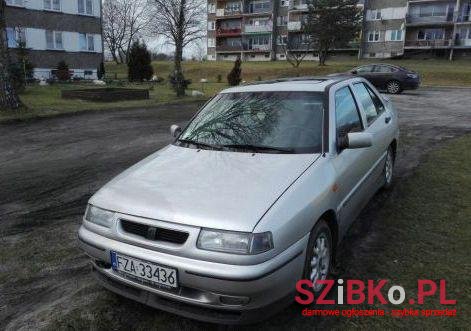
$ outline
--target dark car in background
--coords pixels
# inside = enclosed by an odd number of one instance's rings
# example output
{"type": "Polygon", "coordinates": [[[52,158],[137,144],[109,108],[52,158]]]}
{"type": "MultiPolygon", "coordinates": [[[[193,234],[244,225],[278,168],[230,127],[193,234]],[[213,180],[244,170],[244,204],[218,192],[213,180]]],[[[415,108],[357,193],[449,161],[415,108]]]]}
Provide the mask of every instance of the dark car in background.
{"type": "Polygon", "coordinates": [[[410,90],[417,89],[420,85],[420,75],[403,67],[387,64],[369,64],[354,68],[348,73],[350,74],[360,76],[368,80],[376,87],[381,90],[385,90],[389,93],[394,94],[398,94],[405,90],[410,90]]]}

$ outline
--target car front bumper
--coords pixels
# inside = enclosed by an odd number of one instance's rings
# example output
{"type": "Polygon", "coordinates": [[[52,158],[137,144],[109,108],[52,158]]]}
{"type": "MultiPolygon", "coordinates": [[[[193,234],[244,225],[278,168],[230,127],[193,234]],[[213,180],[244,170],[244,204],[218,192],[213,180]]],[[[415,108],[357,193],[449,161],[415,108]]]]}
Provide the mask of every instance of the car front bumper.
{"type": "Polygon", "coordinates": [[[155,251],[104,237],[82,226],[79,231],[79,246],[92,258],[92,269],[96,277],[103,286],[114,292],[137,301],[159,309],[194,319],[210,322],[228,324],[241,324],[254,322],[268,317],[291,302],[294,297],[296,282],[301,279],[305,258],[305,250],[309,235],[307,235],[280,254],[269,260],[255,265],[234,265],[197,260],[155,251]],[[179,289],[168,289],[139,282],[116,272],[111,268],[110,251],[115,251],[144,260],[178,269],[179,289]]]}
{"type": "Polygon", "coordinates": [[[412,90],[417,89],[419,88],[421,83],[420,78],[416,78],[418,79],[406,79],[402,84],[402,88],[405,90],[412,90]]]}

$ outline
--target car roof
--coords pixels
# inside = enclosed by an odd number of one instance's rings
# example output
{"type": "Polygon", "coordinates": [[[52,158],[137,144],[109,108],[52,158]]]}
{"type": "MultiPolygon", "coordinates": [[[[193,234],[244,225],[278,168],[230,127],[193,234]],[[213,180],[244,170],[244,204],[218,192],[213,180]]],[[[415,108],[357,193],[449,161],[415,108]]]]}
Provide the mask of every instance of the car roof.
{"type": "Polygon", "coordinates": [[[327,87],[336,83],[353,78],[350,76],[344,76],[340,75],[331,77],[327,76],[315,77],[302,77],[286,78],[263,81],[245,84],[240,86],[229,88],[220,92],[222,93],[230,93],[253,92],[287,91],[323,92],[324,92],[327,87]]]}
{"type": "Polygon", "coordinates": [[[393,64],[385,63],[370,63],[362,65],[361,65],[357,67],[357,68],[369,66],[386,66],[395,68],[399,68],[399,69],[402,67],[393,64]]]}

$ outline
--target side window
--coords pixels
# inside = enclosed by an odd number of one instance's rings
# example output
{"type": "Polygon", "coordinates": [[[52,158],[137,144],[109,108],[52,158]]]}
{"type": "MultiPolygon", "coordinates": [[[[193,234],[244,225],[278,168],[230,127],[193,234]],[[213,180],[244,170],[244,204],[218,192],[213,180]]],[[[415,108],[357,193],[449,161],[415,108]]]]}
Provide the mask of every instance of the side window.
{"type": "Polygon", "coordinates": [[[376,110],[378,114],[378,116],[382,114],[385,110],[385,108],[383,103],[381,100],[373,91],[369,86],[365,86],[368,91],[371,97],[376,108],[376,110]]]}
{"type": "Polygon", "coordinates": [[[341,135],[346,134],[350,132],[355,132],[362,131],[362,126],[361,121],[356,103],[352,94],[349,87],[344,87],[335,92],[335,103],[336,125],[337,135],[341,135]]]}
{"type": "Polygon", "coordinates": [[[393,68],[388,66],[380,65],[376,65],[375,68],[374,72],[385,73],[390,73],[394,72],[393,68]]]}
{"type": "Polygon", "coordinates": [[[379,115],[377,111],[375,103],[374,103],[369,90],[368,90],[366,85],[363,83],[357,83],[353,85],[355,93],[359,99],[361,103],[366,114],[368,124],[372,123],[379,115]]]}
{"type": "Polygon", "coordinates": [[[367,66],[364,66],[357,68],[357,72],[360,73],[369,73],[373,71],[373,66],[371,65],[367,66]]]}

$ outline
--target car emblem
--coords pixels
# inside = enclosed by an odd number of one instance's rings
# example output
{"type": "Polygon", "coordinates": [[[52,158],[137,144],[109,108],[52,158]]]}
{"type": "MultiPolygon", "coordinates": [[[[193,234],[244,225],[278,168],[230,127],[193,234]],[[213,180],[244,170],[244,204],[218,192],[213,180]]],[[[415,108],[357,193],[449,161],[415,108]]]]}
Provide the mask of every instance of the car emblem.
{"type": "Polygon", "coordinates": [[[150,240],[154,240],[156,236],[157,228],[153,227],[149,227],[147,231],[147,234],[146,238],[150,240]]]}

